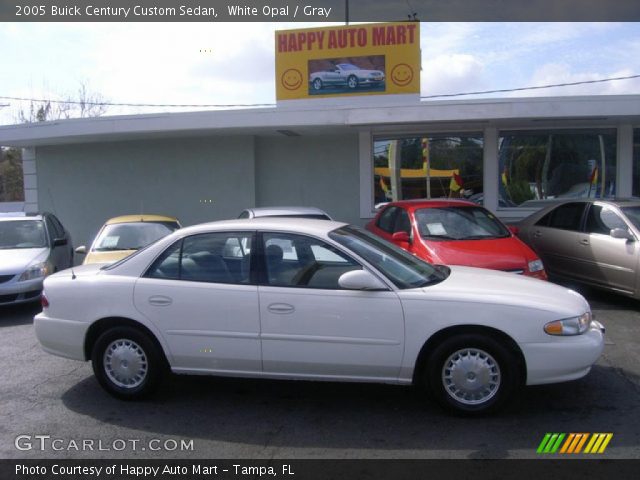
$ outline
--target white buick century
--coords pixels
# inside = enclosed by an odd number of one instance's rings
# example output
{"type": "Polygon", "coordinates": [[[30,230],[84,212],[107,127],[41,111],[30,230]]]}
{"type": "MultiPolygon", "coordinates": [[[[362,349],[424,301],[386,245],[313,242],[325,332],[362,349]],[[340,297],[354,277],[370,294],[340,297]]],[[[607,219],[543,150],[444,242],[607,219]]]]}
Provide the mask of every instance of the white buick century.
{"type": "Polygon", "coordinates": [[[181,229],[115,264],[78,266],[52,275],[44,281],[43,312],[35,317],[35,332],[46,352],[78,360],[91,360],[97,380],[110,393],[125,400],[146,395],[157,386],[167,368],[178,374],[203,374],[292,379],[375,382],[424,385],[441,405],[460,413],[474,414],[497,410],[519,386],[568,381],[585,376],[603,351],[604,328],[592,319],[589,304],[578,293],[547,282],[508,273],[470,268],[431,265],[356,227],[337,222],[301,219],[257,219],[216,222],[181,229]]]}

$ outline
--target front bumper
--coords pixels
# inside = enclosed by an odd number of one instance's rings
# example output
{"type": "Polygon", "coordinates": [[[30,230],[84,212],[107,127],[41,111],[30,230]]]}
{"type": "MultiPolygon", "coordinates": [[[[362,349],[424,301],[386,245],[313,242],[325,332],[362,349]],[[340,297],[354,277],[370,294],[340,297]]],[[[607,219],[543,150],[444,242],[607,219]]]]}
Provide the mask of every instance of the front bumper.
{"type": "Polygon", "coordinates": [[[521,345],[527,366],[527,385],[534,385],[564,382],[581,378],[588,374],[592,366],[599,358],[604,348],[604,327],[598,322],[592,321],[591,328],[582,335],[550,337],[549,341],[542,343],[530,343],[521,345]]]}
{"type": "Polygon", "coordinates": [[[14,278],[6,282],[0,283],[0,305],[6,305],[36,301],[39,299],[43,286],[43,278],[19,282],[17,280],[18,276],[17,274],[14,278]]]}

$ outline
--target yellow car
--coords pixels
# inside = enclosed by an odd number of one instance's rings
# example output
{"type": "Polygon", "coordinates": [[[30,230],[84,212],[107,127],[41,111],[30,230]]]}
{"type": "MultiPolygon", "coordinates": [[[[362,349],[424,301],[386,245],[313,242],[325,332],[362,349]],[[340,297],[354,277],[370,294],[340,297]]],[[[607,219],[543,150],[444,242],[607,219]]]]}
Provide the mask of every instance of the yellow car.
{"type": "Polygon", "coordinates": [[[87,254],[82,264],[101,263],[111,263],[126,257],[135,251],[148,245],[182,227],[175,217],[156,215],[145,215],[128,215],[115,217],[108,220],[103,226],[96,237],[88,252],[85,246],[76,247],[75,254],[87,254]]]}

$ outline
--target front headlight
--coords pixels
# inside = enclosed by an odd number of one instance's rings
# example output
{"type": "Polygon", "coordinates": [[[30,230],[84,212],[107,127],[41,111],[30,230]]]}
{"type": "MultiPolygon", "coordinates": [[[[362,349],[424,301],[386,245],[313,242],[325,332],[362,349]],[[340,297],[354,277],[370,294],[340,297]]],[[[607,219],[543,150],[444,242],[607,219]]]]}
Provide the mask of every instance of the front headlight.
{"type": "Polygon", "coordinates": [[[541,260],[537,259],[532,261],[528,262],[528,267],[530,272],[535,272],[544,270],[544,266],[541,260]]]}
{"type": "Polygon", "coordinates": [[[50,272],[47,262],[41,262],[29,266],[27,270],[22,273],[18,280],[19,282],[21,281],[34,280],[32,279],[42,278],[46,277],[50,272]]]}
{"type": "Polygon", "coordinates": [[[592,317],[591,312],[587,312],[580,316],[556,321],[548,323],[544,326],[544,331],[550,335],[559,335],[564,336],[579,335],[587,331],[591,325],[592,317]]]}

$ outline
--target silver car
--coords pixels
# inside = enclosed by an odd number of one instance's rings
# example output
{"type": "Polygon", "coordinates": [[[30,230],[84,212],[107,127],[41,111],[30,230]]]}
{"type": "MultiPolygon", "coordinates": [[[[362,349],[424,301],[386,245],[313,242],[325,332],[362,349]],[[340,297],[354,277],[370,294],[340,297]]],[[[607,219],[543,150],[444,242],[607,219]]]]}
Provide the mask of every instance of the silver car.
{"type": "Polygon", "coordinates": [[[640,286],[638,280],[638,263],[640,259],[640,199],[577,199],[553,203],[525,219],[517,225],[519,237],[536,251],[542,260],[550,276],[575,281],[640,299],[640,286]]]}
{"type": "Polygon", "coordinates": [[[73,253],[70,235],[55,216],[49,213],[36,214],[14,213],[2,213],[0,217],[0,305],[28,302],[38,300],[41,294],[44,278],[50,274],[73,265],[73,253]]]}
{"type": "Polygon", "coordinates": [[[259,208],[251,208],[243,210],[237,218],[242,219],[264,217],[289,217],[328,220],[333,220],[325,211],[315,207],[261,207],[259,208]]]}

